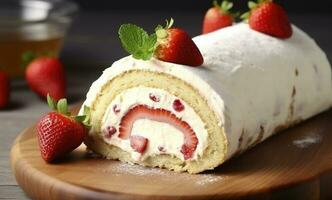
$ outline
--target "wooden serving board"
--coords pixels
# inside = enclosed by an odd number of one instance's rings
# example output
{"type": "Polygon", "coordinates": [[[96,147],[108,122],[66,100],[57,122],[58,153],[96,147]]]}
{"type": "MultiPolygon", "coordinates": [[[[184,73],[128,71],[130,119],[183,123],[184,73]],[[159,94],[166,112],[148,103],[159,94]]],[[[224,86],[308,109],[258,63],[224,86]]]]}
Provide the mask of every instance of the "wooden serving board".
{"type": "Polygon", "coordinates": [[[13,145],[11,153],[11,160],[12,168],[18,183],[28,195],[34,199],[145,199],[243,199],[331,199],[332,177],[328,172],[332,169],[332,111],[328,111],[297,126],[276,135],[238,157],[234,158],[223,165],[212,171],[196,175],[171,172],[167,170],[128,165],[120,162],[100,159],[87,154],[83,144],[66,158],[57,164],[46,164],[41,158],[36,137],[34,125],[22,132],[13,145]]]}

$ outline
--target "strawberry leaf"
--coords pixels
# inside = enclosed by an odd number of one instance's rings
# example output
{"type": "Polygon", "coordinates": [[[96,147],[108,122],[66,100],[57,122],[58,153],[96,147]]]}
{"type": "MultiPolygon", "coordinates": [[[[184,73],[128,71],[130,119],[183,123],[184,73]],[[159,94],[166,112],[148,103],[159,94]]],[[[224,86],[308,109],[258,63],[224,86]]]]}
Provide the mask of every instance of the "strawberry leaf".
{"type": "MultiPolygon", "coordinates": [[[[83,113],[84,119],[81,120],[83,121],[79,121],[88,129],[92,128],[91,127],[90,122],[90,108],[85,105],[84,106],[83,113]]],[[[80,117],[79,115],[78,117],[80,117]]]]}
{"type": "Polygon", "coordinates": [[[172,18],[170,18],[170,20],[165,19],[166,23],[165,27],[164,27],[160,25],[159,25],[155,28],[155,32],[157,39],[164,39],[168,37],[168,32],[166,31],[172,27],[174,23],[174,19],[172,18]]]}
{"type": "Polygon", "coordinates": [[[28,51],[26,52],[24,52],[22,56],[22,61],[27,63],[31,62],[35,57],[36,59],[36,57],[32,52],[28,51]]]}
{"type": "Polygon", "coordinates": [[[83,114],[89,116],[90,114],[90,108],[88,106],[84,105],[83,112],[83,114]]]}
{"type": "Polygon", "coordinates": [[[164,29],[162,25],[158,25],[155,29],[155,33],[156,32],[161,29],[164,29]]]}
{"type": "Polygon", "coordinates": [[[48,93],[47,95],[47,101],[48,105],[52,110],[56,111],[57,109],[57,103],[48,93]]]}
{"type": "Polygon", "coordinates": [[[36,59],[36,55],[34,54],[30,51],[27,51],[23,53],[21,58],[22,62],[21,67],[26,67],[29,63],[35,59],[36,59]]]}
{"type": "Polygon", "coordinates": [[[240,17],[242,20],[247,21],[250,15],[250,12],[245,12],[247,13],[243,13],[240,17]]]}
{"type": "Polygon", "coordinates": [[[75,116],[73,117],[75,121],[84,125],[85,127],[85,128],[89,129],[91,128],[90,121],[90,108],[85,105],[84,106],[83,111],[83,115],[75,116]]]}
{"type": "Polygon", "coordinates": [[[220,7],[217,0],[214,0],[213,2],[213,6],[218,7],[220,7]]]}
{"type": "Polygon", "coordinates": [[[83,115],[79,116],[75,116],[75,121],[82,123],[86,118],[86,115],[83,115]]]}
{"type": "Polygon", "coordinates": [[[89,115],[86,115],[83,121],[81,122],[85,125],[90,125],[90,119],[89,115]]]}
{"type": "Polygon", "coordinates": [[[165,29],[169,29],[173,26],[174,22],[174,19],[172,18],[170,18],[169,22],[166,18],[166,24],[165,29]]]}
{"type": "Polygon", "coordinates": [[[148,60],[151,58],[154,52],[157,39],[155,34],[150,35],[145,31],[141,28],[135,25],[131,24],[125,24],[120,27],[120,28],[118,33],[122,44],[123,48],[135,58],[137,59],[148,60]]]}
{"type": "Polygon", "coordinates": [[[62,113],[61,114],[67,115],[71,114],[68,112],[68,107],[67,100],[65,99],[60,99],[57,104],[57,108],[58,112],[62,113]]]}
{"type": "Polygon", "coordinates": [[[230,11],[233,7],[234,6],[233,2],[229,1],[230,0],[225,0],[221,1],[220,5],[219,5],[217,0],[215,0],[213,3],[213,5],[218,8],[219,8],[222,14],[226,14],[232,16],[234,18],[238,16],[238,13],[234,13],[230,11]]]}
{"type": "Polygon", "coordinates": [[[156,34],[157,38],[162,39],[166,38],[168,35],[167,31],[163,28],[158,28],[157,26],[156,30],[156,34]]]}
{"type": "Polygon", "coordinates": [[[90,120],[90,108],[85,105],[84,104],[84,108],[83,112],[84,116],[86,116],[84,120],[82,121],[86,124],[89,124],[90,120]]]}
{"type": "Polygon", "coordinates": [[[226,7],[227,10],[231,10],[229,9],[233,8],[233,2],[228,2],[227,6],[226,7]]]}
{"type": "Polygon", "coordinates": [[[258,4],[252,1],[249,1],[248,4],[248,6],[251,10],[257,7],[258,5],[258,4]]]}
{"type": "Polygon", "coordinates": [[[221,5],[221,9],[225,12],[229,10],[233,7],[233,3],[225,0],[226,1],[222,1],[221,5]]]}

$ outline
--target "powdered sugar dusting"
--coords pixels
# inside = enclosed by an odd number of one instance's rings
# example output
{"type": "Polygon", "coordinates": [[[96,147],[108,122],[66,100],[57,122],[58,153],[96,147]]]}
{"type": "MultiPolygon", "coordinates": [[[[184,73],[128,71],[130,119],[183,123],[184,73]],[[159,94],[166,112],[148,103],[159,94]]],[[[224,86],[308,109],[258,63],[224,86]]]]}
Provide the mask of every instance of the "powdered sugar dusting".
{"type": "Polygon", "coordinates": [[[113,163],[112,162],[111,173],[116,176],[120,176],[123,174],[129,174],[137,177],[138,178],[149,178],[150,181],[155,179],[162,180],[168,182],[176,182],[180,180],[186,181],[195,186],[201,186],[213,184],[217,183],[223,180],[225,177],[219,174],[195,174],[181,173],[170,171],[166,169],[154,168],[150,168],[137,165],[134,165],[119,162],[113,163]]]}
{"type": "Polygon", "coordinates": [[[219,182],[223,179],[224,179],[224,177],[216,175],[200,175],[201,179],[200,177],[200,180],[196,181],[195,184],[201,186],[213,184],[219,182]]]}
{"type": "Polygon", "coordinates": [[[301,139],[295,140],[293,142],[294,145],[299,148],[307,148],[312,145],[315,144],[320,143],[322,139],[321,135],[315,134],[313,135],[307,136],[301,139]]]}
{"type": "Polygon", "coordinates": [[[112,173],[123,174],[127,174],[139,176],[154,176],[158,175],[163,176],[161,175],[166,175],[171,172],[169,172],[165,170],[157,168],[149,168],[137,165],[130,164],[118,162],[116,163],[112,163],[112,173]]]}

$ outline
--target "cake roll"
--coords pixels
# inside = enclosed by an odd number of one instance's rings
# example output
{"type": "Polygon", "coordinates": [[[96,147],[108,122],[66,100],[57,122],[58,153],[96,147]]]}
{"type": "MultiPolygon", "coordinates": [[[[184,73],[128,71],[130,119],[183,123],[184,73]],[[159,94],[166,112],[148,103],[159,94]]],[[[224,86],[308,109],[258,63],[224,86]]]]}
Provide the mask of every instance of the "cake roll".
{"type": "Polygon", "coordinates": [[[293,34],[289,39],[283,40],[250,29],[248,24],[241,23],[193,38],[204,58],[203,67],[193,67],[165,62],[153,58],[147,61],[135,59],[131,56],[120,59],[104,71],[101,77],[92,84],[82,108],[86,106],[90,107],[90,116],[91,128],[88,135],[85,139],[85,143],[90,150],[107,158],[145,166],[166,168],[170,170],[197,173],[215,168],[234,156],[239,154],[263,141],[272,135],[330,108],[332,103],[331,67],[325,54],[311,37],[293,25],[293,34]]]}

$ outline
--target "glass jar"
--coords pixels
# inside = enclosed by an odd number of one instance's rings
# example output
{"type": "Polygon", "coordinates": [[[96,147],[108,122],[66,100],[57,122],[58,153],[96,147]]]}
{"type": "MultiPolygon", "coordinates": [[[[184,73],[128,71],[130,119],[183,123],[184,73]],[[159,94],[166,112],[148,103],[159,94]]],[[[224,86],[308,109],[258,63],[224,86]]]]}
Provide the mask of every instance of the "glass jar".
{"type": "Polygon", "coordinates": [[[23,77],[27,64],[32,58],[42,56],[48,56],[57,57],[60,53],[66,32],[71,23],[73,14],[77,11],[78,7],[76,4],[63,0],[55,0],[51,1],[41,0],[0,0],[0,70],[6,72],[10,78],[14,78],[23,77]]]}

